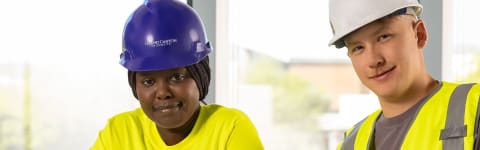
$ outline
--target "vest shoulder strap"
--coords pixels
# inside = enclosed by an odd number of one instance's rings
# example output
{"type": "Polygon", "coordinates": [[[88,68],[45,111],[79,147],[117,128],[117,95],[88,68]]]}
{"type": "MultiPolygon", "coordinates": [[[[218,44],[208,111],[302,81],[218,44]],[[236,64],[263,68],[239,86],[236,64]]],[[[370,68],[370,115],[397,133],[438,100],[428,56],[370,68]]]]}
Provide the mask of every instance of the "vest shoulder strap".
{"type": "Polygon", "coordinates": [[[450,97],[449,104],[448,102],[447,116],[445,124],[445,128],[441,131],[440,138],[442,141],[442,146],[444,150],[459,150],[464,149],[464,143],[463,139],[467,134],[467,127],[464,122],[465,110],[467,98],[468,93],[474,84],[462,84],[457,86],[450,97]]]}
{"type": "Polygon", "coordinates": [[[375,122],[380,114],[382,110],[377,110],[377,111],[371,114],[355,125],[350,131],[351,132],[346,132],[345,136],[344,141],[341,147],[341,150],[345,150],[364,149],[370,149],[369,147],[374,145],[369,145],[372,135],[375,122]],[[369,137],[370,138],[365,138],[365,137],[369,137]],[[359,138],[357,137],[362,136],[359,138]]]}

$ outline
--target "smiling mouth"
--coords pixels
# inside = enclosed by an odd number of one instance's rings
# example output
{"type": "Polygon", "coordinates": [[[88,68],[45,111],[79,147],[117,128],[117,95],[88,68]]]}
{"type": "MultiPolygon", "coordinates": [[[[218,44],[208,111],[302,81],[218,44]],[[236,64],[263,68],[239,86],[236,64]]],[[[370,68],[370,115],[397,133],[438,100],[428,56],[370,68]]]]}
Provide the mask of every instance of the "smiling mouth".
{"type": "Polygon", "coordinates": [[[168,104],[156,106],[153,106],[153,111],[156,112],[156,111],[163,112],[170,112],[180,109],[183,105],[183,103],[181,102],[179,102],[175,104],[168,104]]]}
{"type": "Polygon", "coordinates": [[[373,76],[367,77],[370,79],[374,79],[382,76],[387,74],[388,73],[392,71],[397,67],[395,66],[393,66],[393,67],[379,74],[377,74],[373,76]]]}

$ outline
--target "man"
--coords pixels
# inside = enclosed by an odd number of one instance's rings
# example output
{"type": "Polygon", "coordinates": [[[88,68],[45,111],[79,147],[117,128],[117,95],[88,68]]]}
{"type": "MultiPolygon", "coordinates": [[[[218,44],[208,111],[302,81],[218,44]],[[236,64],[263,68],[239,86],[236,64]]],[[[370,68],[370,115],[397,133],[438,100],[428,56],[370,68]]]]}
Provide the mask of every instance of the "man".
{"type": "Polygon", "coordinates": [[[346,132],[344,142],[338,145],[338,149],[396,149],[413,149],[417,150],[450,149],[454,150],[479,148],[478,127],[479,114],[478,105],[480,97],[480,84],[456,84],[434,79],[428,72],[424,63],[423,50],[427,43],[428,35],[425,22],[417,17],[422,13],[422,5],[416,0],[330,0],[330,21],[334,36],[328,45],[334,45],[338,48],[346,47],[355,71],[361,82],[376,94],[379,100],[381,109],[368,116],[346,132]]]}

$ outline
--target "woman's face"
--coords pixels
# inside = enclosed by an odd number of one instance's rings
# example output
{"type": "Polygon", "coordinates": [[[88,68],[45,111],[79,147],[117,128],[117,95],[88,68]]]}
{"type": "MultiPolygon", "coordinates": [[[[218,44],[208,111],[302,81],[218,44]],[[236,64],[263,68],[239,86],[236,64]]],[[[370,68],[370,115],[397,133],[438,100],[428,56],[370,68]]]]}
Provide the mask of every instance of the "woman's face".
{"type": "Polygon", "coordinates": [[[195,82],[188,72],[187,69],[182,67],[183,68],[178,68],[156,71],[137,72],[135,80],[136,90],[142,109],[150,119],[154,121],[159,128],[170,129],[180,128],[185,125],[188,121],[192,119],[194,114],[199,108],[199,92],[195,82]]]}

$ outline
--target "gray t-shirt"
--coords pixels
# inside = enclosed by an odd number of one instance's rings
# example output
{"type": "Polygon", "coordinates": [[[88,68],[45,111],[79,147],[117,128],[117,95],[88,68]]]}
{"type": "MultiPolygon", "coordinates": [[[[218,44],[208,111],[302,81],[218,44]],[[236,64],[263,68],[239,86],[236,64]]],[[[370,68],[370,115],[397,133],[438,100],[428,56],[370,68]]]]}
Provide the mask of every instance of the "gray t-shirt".
{"type": "Polygon", "coordinates": [[[399,150],[403,142],[403,140],[417,112],[424,100],[416,104],[400,115],[390,118],[385,118],[382,113],[375,125],[375,148],[379,150],[399,150]]]}
{"type": "MultiPolygon", "coordinates": [[[[375,125],[375,129],[374,141],[375,149],[380,150],[399,150],[401,147],[406,134],[408,131],[419,109],[424,103],[428,99],[439,90],[443,83],[439,82],[439,84],[434,91],[424,98],[419,102],[400,115],[390,118],[385,118],[382,113],[375,125]]],[[[480,145],[480,138],[476,136],[475,139],[475,146],[478,150],[480,145]]],[[[476,135],[479,135],[480,130],[477,130],[476,135]]]]}

